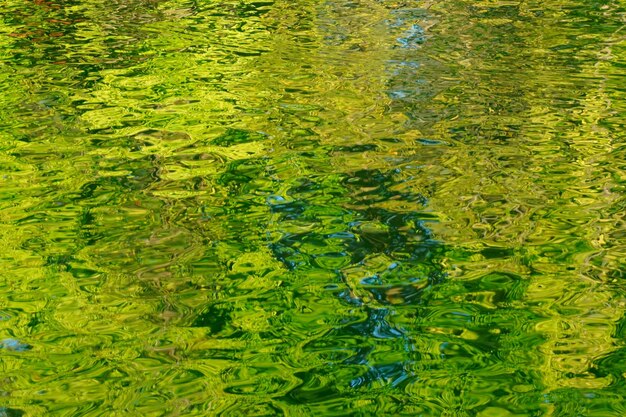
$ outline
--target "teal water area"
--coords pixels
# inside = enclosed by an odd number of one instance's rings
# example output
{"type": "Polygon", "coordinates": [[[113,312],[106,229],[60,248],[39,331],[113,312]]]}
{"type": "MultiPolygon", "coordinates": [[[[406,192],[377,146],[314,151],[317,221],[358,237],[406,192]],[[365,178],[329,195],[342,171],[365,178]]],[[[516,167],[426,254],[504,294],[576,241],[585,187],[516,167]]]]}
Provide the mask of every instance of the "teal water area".
{"type": "Polygon", "coordinates": [[[626,5],[623,1],[385,0],[323,1],[92,0],[4,0],[0,12],[0,416],[564,416],[626,416],[626,277],[626,163],[626,5]]]}

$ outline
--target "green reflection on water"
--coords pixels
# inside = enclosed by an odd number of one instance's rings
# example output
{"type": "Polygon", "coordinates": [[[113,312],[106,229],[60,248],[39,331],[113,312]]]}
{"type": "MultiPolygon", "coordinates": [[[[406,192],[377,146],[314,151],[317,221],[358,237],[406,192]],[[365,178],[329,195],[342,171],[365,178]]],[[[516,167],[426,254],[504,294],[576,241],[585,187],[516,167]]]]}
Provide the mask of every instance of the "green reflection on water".
{"type": "Polygon", "coordinates": [[[133,416],[224,415],[625,416],[623,267],[626,251],[623,216],[624,198],[624,7],[621,2],[388,1],[323,2],[6,0],[0,11],[0,290],[1,415],[133,416]]]}

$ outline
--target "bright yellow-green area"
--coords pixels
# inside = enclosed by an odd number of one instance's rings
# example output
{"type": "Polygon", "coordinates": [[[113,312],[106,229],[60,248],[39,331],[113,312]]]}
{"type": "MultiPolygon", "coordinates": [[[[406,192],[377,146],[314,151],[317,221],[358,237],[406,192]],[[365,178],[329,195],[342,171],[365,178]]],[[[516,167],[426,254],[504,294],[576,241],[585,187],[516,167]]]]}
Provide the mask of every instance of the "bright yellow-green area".
{"type": "Polygon", "coordinates": [[[625,223],[626,8],[623,1],[408,1],[5,0],[0,10],[0,412],[0,416],[384,416],[626,416],[625,279],[626,240],[625,223]]]}

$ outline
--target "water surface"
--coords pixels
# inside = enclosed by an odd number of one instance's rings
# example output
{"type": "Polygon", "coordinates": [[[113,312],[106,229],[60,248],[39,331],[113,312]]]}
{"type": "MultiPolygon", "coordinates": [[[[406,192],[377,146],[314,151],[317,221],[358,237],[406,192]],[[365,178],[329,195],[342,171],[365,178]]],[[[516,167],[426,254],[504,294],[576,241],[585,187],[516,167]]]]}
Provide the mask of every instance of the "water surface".
{"type": "Polygon", "coordinates": [[[0,10],[0,406],[0,416],[319,416],[626,416],[625,225],[626,10],[620,1],[400,1],[6,0],[0,10]]]}

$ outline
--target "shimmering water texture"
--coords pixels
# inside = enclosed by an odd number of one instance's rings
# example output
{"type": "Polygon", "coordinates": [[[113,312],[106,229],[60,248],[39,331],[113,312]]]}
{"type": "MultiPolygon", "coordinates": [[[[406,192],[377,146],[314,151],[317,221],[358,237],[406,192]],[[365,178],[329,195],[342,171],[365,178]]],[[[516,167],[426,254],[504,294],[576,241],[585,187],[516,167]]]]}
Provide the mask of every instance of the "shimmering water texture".
{"type": "Polygon", "coordinates": [[[626,217],[626,4],[621,0],[277,1],[146,0],[2,0],[0,12],[0,416],[398,416],[626,416],[626,217]]]}

